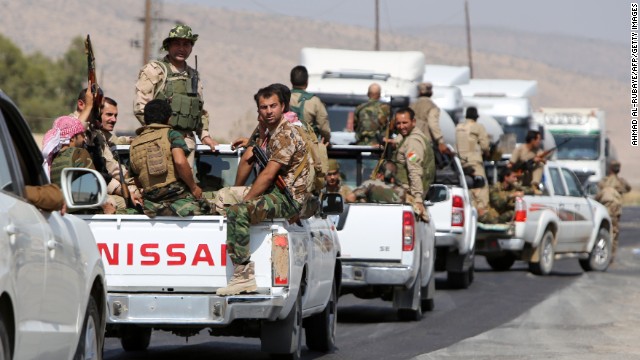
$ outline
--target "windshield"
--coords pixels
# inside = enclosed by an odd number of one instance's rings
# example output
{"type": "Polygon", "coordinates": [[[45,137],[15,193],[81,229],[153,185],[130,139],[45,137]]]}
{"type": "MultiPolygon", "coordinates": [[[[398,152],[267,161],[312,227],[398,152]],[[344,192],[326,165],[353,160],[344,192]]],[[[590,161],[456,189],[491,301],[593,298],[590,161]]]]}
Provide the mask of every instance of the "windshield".
{"type": "Polygon", "coordinates": [[[600,155],[600,151],[599,147],[600,141],[600,135],[586,135],[564,134],[558,134],[554,133],[555,142],[559,145],[556,151],[557,160],[597,160],[600,155]]]}
{"type": "Polygon", "coordinates": [[[353,113],[356,108],[352,106],[334,105],[327,105],[326,109],[327,109],[330,125],[331,130],[336,131],[353,132],[353,113]]]}
{"type": "Polygon", "coordinates": [[[493,116],[500,124],[502,128],[504,133],[512,133],[516,135],[516,143],[525,143],[526,135],[529,130],[529,121],[527,117],[499,116],[493,116]]]}

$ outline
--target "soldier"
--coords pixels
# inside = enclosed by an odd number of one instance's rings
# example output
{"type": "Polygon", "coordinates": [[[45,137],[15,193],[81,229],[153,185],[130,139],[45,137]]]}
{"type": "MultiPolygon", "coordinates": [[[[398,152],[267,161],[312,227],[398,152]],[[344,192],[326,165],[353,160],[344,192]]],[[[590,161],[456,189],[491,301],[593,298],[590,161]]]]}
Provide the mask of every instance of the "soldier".
{"type": "Polygon", "coordinates": [[[381,88],[379,84],[374,83],[369,86],[368,91],[369,101],[356,107],[354,114],[354,124],[356,140],[356,145],[379,145],[382,137],[390,137],[385,132],[387,131],[388,121],[390,113],[390,109],[389,105],[379,101],[381,94],[381,88]]]}
{"type": "Polygon", "coordinates": [[[251,260],[249,247],[250,239],[249,227],[266,219],[278,217],[292,219],[298,214],[296,207],[300,209],[306,201],[313,181],[310,175],[311,160],[305,143],[297,127],[286,120],[283,115],[286,105],[284,96],[280,90],[272,85],[259,90],[254,97],[258,108],[259,115],[268,130],[267,145],[268,163],[258,176],[240,204],[231,205],[227,210],[227,252],[234,266],[234,273],[227,286],[216,291],[217,295],[223,296],[256,291],[255,266],[251,260]],[[295,204],[288,202],[282,191],[275,185],[277,176],[281,176],[292,195],[295,204]]]}
{"type": "Polygon", "coordinates": [[[522,171],[522,177],[521,181],[524,186],[531,186],[535,194],[542,194],[539,188],[542,178],[544,164],[546,160],[543,155],[544,151],[541,150],[541,132],[534,130],[529,130],[526,136],[525,143],[515,148],[510,158],[508,166],[514,169],[522,171]]]}
{"type": "Polygon", "coordinates": [[[618,245],[619,223],[622,210],[622,195],[629,192],[631,188],[627,181],[618,175],[620,168],[620,163],[615,160],[610,163],[610,173],[598,183],[599,190],[595,197],[595,200],[603,204],[607,209],[612,221],[612,262],[616,253],[618,245]]]}
{"type": "Polygon", "coordinates": [[[396,149],[393,155],[393,160],[397,167],[396,183],[404,188],[410,196],[407,202],[413,205],[414,212],[424,220],[428,221],[429,217],[423,203],[426,194],[435,176],[435,160],[433,150],[428,139],[424,133],[416,127],[416,123],[415,114],[411,108],[400,108],[395,115],[395,122],[399,136],[395,139],[396,149]]]}
{"type": "Polygon", "coordinates": [[[202,86],[197,69],[190,68],[186,61],[190,55],[194,45],[198,38],[198,34],[193,34],[191,27],[184,25],[178,25],[169,31],[168,37],[163,40],[162,49],[168,52],[162,60],[154,60],[145,65],[140,71],[136,85],[136,96],[133,112],[142,125],[145,125],[144,116],[144,107],[151,99],[167,99],[171,102],[172,111],[171,126],[182,134],[189,149],[189,164],[193,168],[195,160],[195,147],[196,143],[194,132],[199,136],[201,141],[213,150],[219,144],[211,138],[209,131],[209,115],[203,107],[202,86]]]}
{"type": "Polygon", "coordinates": [[[489,155],[490,143],[489,137],[483,125],[476,122],[479,116],[476,107],[468,107],[465,114],[466,120],[456,126],[456,146],[463,168],[472,169],[475,176],[481,176],[485,178],[485,186],[481,188],[471,190],[472,194],[473,205],[478,209],[487,207],[489,204],[489,189],[486,180],[486,176],[483,159],[483,156],[489,155]]]}
{"type": "Polygon", "coordinates": [[[431,99],[433,92],[433,85],[429,82],[418,84],[419,98],[413,103],[410,106],[415,113],[417,126],[424,134],[428,136],[433,144],[437,144],[438,149],[442,154],[449,153],[441,131],[439,122],[440,114],[440,109],[431,99]]]}
{"type": "Polygon", "coordinates": [[[395,184],[395,179],[397,168],[393,162],[389,161],[385,161],[384,165],[379,167],[376,175],[376,179],[372,180],[368,180],[364,182],[345,198],[347,202],[361,202],[376,203],[401,204],[407,202],[407,190],[401,186],[395,184]]]}
{"type": "Polygon", "coordinates": [[[340,167],[338,161],[335,159],[329,159],[328,165],[328,171],[326,177],[326,181],[325,192],[330,193],[340,193],[343,199],[347,199],[349,194],[353,191],[351,189],[349,186],[341,184],[341,180],[340,167]]]}
{"type": "Polygon", "coordinates": [[[527,194],[532,194],[533,192],[522,187],[518,183],[518,178],[516,173],[509,168],[505,168],[500,175],[500,181],[493,185],[490,190],[490,205],[498,213],[497,222],[502,223],[510,222],[514,216],[515,208],[515,201],[516,197],[521,197],[527,194]]]}
{"type": "Polygon", "coordinates": [[[137,130],[138,136],[131,142],[129,172],[134,178],[138,186],[143,189],[144,211],[150,218],[159,215],[169,216],[173,215],[182,216],[198,215],[208,212],[201,208],[201,204],[198,200],[202,195],[202,190],[196,183],[187,159],[189,150],[180,132],[173,130],[169,122],[172,113],[171,106],[164,100],[156,99],[151,101],[145,106],[144,117],[147,125],[137,130]]]}
{"type": "Polygon", "coordinates": [[[299,65],[290,70],[290,79],[292,86],[291,93],[290,106],[293,111],[297,113],[299,119],[305,122],[311,126],[319,139],[327,145],[330,141],[331,131],[329,123],[327,110],[321,100],[316,96],[305,91],[308,86],[308,72],[305,66],[299,65]]]}

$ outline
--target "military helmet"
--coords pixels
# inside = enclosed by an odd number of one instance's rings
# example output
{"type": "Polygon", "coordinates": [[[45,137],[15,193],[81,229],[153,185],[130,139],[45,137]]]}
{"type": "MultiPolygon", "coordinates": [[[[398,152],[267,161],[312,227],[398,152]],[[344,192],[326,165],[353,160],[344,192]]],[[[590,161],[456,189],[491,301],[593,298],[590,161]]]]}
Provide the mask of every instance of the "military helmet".
{"type": "Polygon", "coordinates": [[[194,43],[197,41],[199,34],[193,34],[191,27],[184,25],[177,25],[169,31],[168,37],[164,39],[162,45],[162,49],[168,50],[168,46],[169,42],[173,39],[187,39],[194,43]]]}

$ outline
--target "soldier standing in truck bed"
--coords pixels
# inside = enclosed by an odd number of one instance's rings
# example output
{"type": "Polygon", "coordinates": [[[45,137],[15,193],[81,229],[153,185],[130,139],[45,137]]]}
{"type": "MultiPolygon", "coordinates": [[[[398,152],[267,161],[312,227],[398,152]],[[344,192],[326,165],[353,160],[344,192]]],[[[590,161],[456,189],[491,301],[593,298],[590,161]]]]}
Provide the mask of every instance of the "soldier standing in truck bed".
{"type": "Polygon", "coordinates": [[[368,93],[369,100],[365,103],[358,105],[355,110],[354,115],[354,126],[357,145],[379,145],[382,137],[386,137],[385,133],[387,129],[390,112],[390,105],[380,102],[381,92],[380,84],[374,83],[368,87],[368,93]]]}

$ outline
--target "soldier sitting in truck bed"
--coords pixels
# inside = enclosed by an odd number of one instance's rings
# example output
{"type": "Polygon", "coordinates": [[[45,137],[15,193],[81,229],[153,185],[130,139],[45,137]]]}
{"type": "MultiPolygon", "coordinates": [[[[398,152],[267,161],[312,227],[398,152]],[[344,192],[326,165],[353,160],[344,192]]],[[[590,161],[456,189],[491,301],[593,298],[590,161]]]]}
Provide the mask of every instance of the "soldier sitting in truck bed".
{"type": "Polygon", "coordinates": [[[386,161],[383,166],[379,167],[378,172],[375,179],[365,181],[351,193],[346,196],[346,202],[386,203],[401,204],[406,202],[407,190],[400,186],[395,184],[396,166],[392,161],[386,161]]]}

